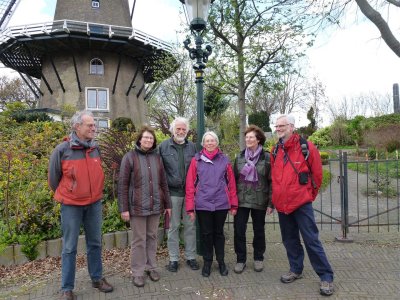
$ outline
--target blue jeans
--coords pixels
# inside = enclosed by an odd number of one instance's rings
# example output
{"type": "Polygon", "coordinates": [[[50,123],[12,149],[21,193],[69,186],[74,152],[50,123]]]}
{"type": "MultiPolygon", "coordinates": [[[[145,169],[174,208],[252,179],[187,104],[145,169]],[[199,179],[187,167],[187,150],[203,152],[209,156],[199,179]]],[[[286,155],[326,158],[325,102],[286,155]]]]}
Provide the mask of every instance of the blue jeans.
{"type": "Polygon", "coordinates": [[[319,232],[315,222],[313,209],[311,203],[307,203],[290,214],[279,213],[279,221],[283,243],[286,249],[291,271],[297,274],[301,274],[304,267],[304,250],[301,244],[300,237],[300,232],[303,239],[304,244],[307,251],[310,262],[314,270],[322,281],[333,282],[333,272],[319,238],[319,232]]]}
{"type": "Polygon", "coordinates": [[[81,225],[83,224],[85,234],[87,254],[87,262],[89,274],[93,281],[100,280],[102,277],[102,238],[101,234],[102,220],[102,204],[100,200],[92,204],[83,206],[65,205],[61,205],[61,226],[63,237],[62,260],[62,291],[74,290],[76,267],[76,259],[78,239],[81,225]]]}

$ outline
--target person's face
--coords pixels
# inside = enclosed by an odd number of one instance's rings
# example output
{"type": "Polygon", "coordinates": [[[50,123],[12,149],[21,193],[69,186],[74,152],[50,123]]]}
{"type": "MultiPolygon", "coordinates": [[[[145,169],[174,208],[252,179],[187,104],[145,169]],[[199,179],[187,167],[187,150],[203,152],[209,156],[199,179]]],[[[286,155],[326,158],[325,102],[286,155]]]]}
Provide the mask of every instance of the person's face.
{"type": "Polygon", "coordinates": [[[283,142],[286,142],[290,137],[293,133],[294,129],[294,125],[288,123],[287,118],[284,117],[277,120],[275,126],[275,130],[278,137],[278,138],[282,138],[283,142]]]}
{"type": "Polygon", "coordinates": [[[213,152],[218,146],[216,139],[210,135],[206,135],[204,139],[203,145],[205,149],[209,152],[213,152]]]}
{"type": "Polygon", "coordinates": [[[145,131],[142,136],[140,140],[140,144],[142,149],[146,151],[150,150],[153,146],[154,142],[154,138],[152,134],[150,132],[146,131],[145,131]]]}
{"type": "Polygon", "coordinates": [[[173,136],[174,140],[178,143],[182,143],[184,142],[187,135],[187,127],[185,123],[181,122],[176,122],[174,129],[173,136]]]}
{"type": "Polygon", "coordinates": [[[246,147],[254,151],[255,150],[256,150],[260,141],[258,140],[254,131],[251,131],[247,133],[245,137],[245,141],[246,147]]]}
{"type": "Polygon", "coordinates": [[[81,124],[77,124],[75,128],[75,131],[77,135],[80,140],[85,141],[91,140],[95,137],[96,129],[94,118],[90,116],[86,115],[82,116],[82,122],[81,124]]]}

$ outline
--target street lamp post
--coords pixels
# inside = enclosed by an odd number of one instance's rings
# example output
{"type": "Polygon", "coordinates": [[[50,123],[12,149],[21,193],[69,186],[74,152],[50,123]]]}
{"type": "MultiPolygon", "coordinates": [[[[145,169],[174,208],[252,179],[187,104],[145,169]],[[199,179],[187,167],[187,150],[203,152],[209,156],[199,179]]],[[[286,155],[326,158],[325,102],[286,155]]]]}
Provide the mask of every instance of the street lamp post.
{"type": "MultiPolygon", "coordinates": [[[[184,4],[190,23],[190,29],[195,39],[195,48],[190,48],[191,41],[189,38],[184,41],[184,47],[188,50],[190,59],[195,60],[193,67],[195,74],[195,79],[197,95],[197,148],[201,150],[201,142],[204,132],[204,101],[203,84],[204,82],[203,75],[209,55],[213,52],[211,46],[207,45],[204,50],[202,49],[203,41],[202,36],[206,28],[206,23],[210,6],[214,0],[179,0],[184,4]]],[[[200,240],[199,228],[197,218],[196,219],[196,235],[197,253],[201,256],[204,252],[200,240]]]]}
{"type": "Polygon", "coordinates": [[[191,41],[189,38],[184,41],[184,47],[188,50],[190,58],[195,61],[193,68],[195,72],[195,77],[197,100],[197,145],[198,149],[201,149],[201,140],[204,133],[204,99],[203,86],[204,80],[203,75],[209,55],[212,53],[212,49],[210,45],[207,45],[203,50],[203,41],[202,36],[206,28],[206,23],[210,6],[214,0],[179,0],[184,4],[190,23],[190,29],[195,39],[195,48],[190,48],[191,41]]]}

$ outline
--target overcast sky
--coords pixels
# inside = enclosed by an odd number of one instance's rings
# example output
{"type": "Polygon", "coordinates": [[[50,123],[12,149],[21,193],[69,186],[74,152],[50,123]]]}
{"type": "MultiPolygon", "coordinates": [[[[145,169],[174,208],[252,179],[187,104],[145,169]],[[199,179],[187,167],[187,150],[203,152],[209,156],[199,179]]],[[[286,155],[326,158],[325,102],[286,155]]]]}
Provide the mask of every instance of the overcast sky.
{"type": "MultiPolygon", "coordinates": [[[[349,98],[372,91],[384,94],[392,92],[393,83],[400,83],[400,58],[395,55],[379,37],[379,31],[369,22],[362,22],[363,18],[360,12],[353,11],[344,23],[344,29],[337,28],[329,30],[319,36],[315,45],[309,52],[309,58],[311,70],[310,74],[317,76],[326,87],[328,95],[332,101],[337,101],[345,97],[349,98]],[[354,22],[358,15],[359,21],[354,22]]],[[[177,0],[136,0],[135,13],[132,21],[133,27],[166,41],[176,43],[177,41],[176,32],[183,28],[185,20],[182,20],[183,15],[178,12],[182,10],[182,4],[177,0]]],[[[19,5],[8,26],[43,22],[52,20],[55,7],[55,0],[21,0],[19,5]]],[[[397,31],[400,27],[400,10],[397,8],[397,15],[391,15],[391,20],[398,23],[392,25],[397,31]]],[[[131,5],[134,0],[129,0],[131,5]]]]}

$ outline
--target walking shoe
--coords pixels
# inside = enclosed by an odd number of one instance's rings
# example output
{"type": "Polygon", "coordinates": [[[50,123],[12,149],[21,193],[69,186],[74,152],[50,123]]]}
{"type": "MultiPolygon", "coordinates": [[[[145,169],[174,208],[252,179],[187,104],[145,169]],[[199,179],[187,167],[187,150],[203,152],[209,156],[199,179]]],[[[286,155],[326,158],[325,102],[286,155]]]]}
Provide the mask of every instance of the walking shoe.
{"type": "Polygon", "coordinates": [[[60,300],[75,300],[76,298],[76,297],[72,291],[70,290],[68,291],[63,291],[61,295],[60,300]]]}
{"type": "Polygon", "coordinates": [[[97,281],[92,281],[92,286],[102,292],[107,293],[112,292],[113,290],[113,286],[107,282],[105,278],[103,278],[97,281]]]}
{"type": "Polygon", "coordinates": [[[211,262],[204,262],[202,270],[202,276],[205,277],[209,277],[211,272],[211,262]]]}
{"type": "Polygon", "coordinates": [[[242,273],[244,270],[246,266],[246,264],[244,263],[236,263],[235,267],[234,268],[234,272],[238,274],[242,273]]]}
{"type": "Polygon", "coordinates": [[[134,275],[133,280],[134,281],[132,281],[135,286],[138,287],[143,287],[145,284],[144,277],[142,276],[137,276],[135,277],[134,275]]]}
{"type": "Polygon", "coordinates": [[[189,259],[191,260],[187,260],[186,262],[189,267],[193,270],[198,270],[200,268],[198,262],[197,263],[196,259],[189,259]]]}
{"type": "Polygon", "coordinates": [[[254,271],[259,272],[261,272],[263,269],[264,268],[263,261],[255,260],[254,263],[254,271]]]}
{"type": "Polygon", "coordinates": [[[225,263],[224,262],[220,262],[222,263],[219,263],[219,271],[222,277],[223,276],[227,276],[228,274],[228,270],[225,263]]]}
{"type": "Polygon", "coordinates": [[[331,296],[333,294],[334,290],[333,282],[321,281],[320,286],[320,294],[326,296],[331,296]]]}
{"type": "Polygon", "coordinates": [[[147,273],[149,277],[152,281],[156,282],[160,280],[160,276],[158,272],[154,270],[149,270],[151,271],[147,271],[147,273]]]}
{"type": "Polygon", "coordinates": [[[281,276],[281,282],[286,283],[290,283],[296,280],[296,279],[300,279],[302,276],[302,274],[297,274],[293,272],[289,271],[289,272],[281,276]]]}
{"type": "Polygon", "coordinates": [[[166,267],[168,271],[173,272],[177,272],[178,268],[178,262],[176,261],[170,261],[168,265],[166,267]]]}

